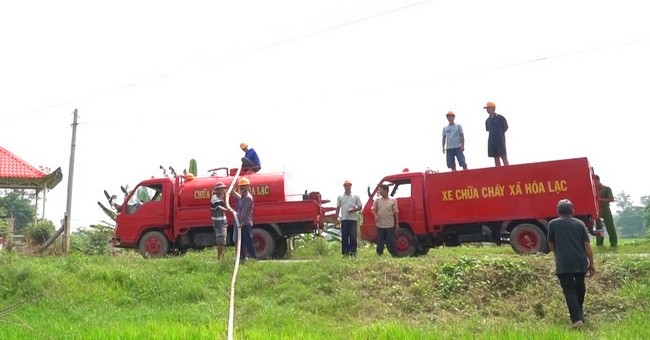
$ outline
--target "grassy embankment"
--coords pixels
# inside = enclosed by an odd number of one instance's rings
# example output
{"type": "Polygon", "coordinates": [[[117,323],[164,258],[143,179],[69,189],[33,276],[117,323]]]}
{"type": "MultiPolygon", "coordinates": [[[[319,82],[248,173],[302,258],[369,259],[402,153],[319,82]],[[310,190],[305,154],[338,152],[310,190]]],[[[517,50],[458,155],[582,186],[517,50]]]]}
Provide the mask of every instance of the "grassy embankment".
{"type": "MultiPolygon", "coordinates": [[[[238,281],[236,311],[236,338],[275,339],[352,338],[356,339],[489,338],[507,339],[650,338],[647,322],[650,310],[650,239],[621,244],[618,250],[596,249],[596,257],[599,274],[587,280],[588,292],[585,307],[589,323],[583,331],[567,330],[568,317],[562,294],[553,272],[553,256],[518,256],[509,247],[473,246],[434,249],[425,257],[395,259],[375,256],[372,247],[363,248],[356,260],[342,259],[335,244],[312,241],[292,254],[292,258],[311,261],[259,261],[242,264],[238,281]]],[[[147,260],[131,253],[113,257],[54,256],[26,257],[0,252],[0,339],[85,338],[121,339],[142,338],[173,339],[226,338],[231,264],[215,262],[212,250],[156,260],[147,260]]]]}

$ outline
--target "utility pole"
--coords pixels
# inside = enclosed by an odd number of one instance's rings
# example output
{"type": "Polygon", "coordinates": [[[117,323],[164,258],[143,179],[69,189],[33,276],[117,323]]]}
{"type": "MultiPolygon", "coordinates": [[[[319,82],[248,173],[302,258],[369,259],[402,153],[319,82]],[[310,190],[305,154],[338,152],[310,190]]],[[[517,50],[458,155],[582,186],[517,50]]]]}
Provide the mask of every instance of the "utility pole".
{"type": "Polygon", "coordinates": [[[72,199],[73,178],[74,168],[74,162],[76,142],[76,132],[78,115],[78,111],[79,110],[75,109],[72,127],[72,136],[68,179],[67,196],[66,211],[64,219],[64,230],[62,243],[63,245],[63,251],[65,255],[69,252],[70,236],[71,207],[72,199]]]}

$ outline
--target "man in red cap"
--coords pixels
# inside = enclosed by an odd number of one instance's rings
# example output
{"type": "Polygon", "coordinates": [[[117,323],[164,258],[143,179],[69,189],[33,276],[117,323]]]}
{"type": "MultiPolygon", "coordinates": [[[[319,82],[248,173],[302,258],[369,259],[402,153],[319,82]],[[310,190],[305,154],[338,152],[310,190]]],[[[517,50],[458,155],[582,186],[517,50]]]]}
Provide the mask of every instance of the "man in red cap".
{"type": "Polygon", "coordinates": [[[496,113],[495,110],[496,106],[494,102],[489,102],[483,107],[489,115],[485,122],[486,130],[489,134],[488,143],[488,156],[494,158],[495,166],[501,166],[501,160],[504,166],[510,165],[509,164],[507,157],[505,133],[508,129],[508,124],[505,117],[496,113]]]}

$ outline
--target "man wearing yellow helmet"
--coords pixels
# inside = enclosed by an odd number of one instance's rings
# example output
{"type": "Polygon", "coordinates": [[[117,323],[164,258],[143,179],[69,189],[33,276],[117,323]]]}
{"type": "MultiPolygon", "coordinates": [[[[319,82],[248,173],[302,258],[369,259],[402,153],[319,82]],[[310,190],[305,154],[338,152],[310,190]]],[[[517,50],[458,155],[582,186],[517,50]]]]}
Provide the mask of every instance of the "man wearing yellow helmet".
{"type": "Polygon", "coordinates": [[[261,170],[261,163],[259,157],[256,152],[253,148],[249,148],[246,143],[240,143],[240,147],[245,154],[241,159],[242,163],[242,170],[246,170],[251,172],[256,173],[261,170]]]}
{"type": "Polygon", "coordinates": [[[343,185],[345,193],[337,198],[337,205],[336,209],[337,223],[341,225],[341,232],[342,254],[345,256],[355,257],[357,250],[357,212],[362,209],[362,204],[359,197],[351,193],[352,183],[348,180],[346,180],[343,185]]]}
{"type": "MultiPolygon", "coordinates": [[[[239,192],[233,191],[234,195],[239,202],[237,206],[237,214],[239,222],[238,228],[241,228],[242,242],[242,248],[240,252],[240,259],[244,260],[247,258],[252,258],[257,259],[255,247],[252,239],[253,217],[253,208],[254,204],[252,195],[249,191],[250,185],[250,180],[244,177],[240,179],[238,184],[239,188],[239,192]]],[[[236,229],[234,235],[234,240],[236,244],[236,229]]]]}

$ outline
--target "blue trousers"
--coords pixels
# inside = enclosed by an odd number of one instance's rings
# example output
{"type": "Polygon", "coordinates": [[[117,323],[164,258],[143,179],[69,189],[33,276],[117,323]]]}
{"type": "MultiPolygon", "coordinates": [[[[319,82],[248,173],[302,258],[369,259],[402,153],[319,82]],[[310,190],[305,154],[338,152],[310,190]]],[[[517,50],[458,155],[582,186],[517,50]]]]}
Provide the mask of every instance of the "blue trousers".
{"type": "Polygon", "coordinates": [[[342,254],[347,255],[355,256],[357,251],[357,220],[341,220],[342,254]]]}
{"type": "MultiPolygon", "coordinates": [[[[254,243],[252,237],[252,226],[248,225],[244,225],[241,229],[242,241],[242,247],[240,253],[240,258],[243,259],[247,257],[257,259],[254,243]]],[[[233,233],[233,241],[236,245],[237,241],[237,230],[235,229],[233,233]]]]}

